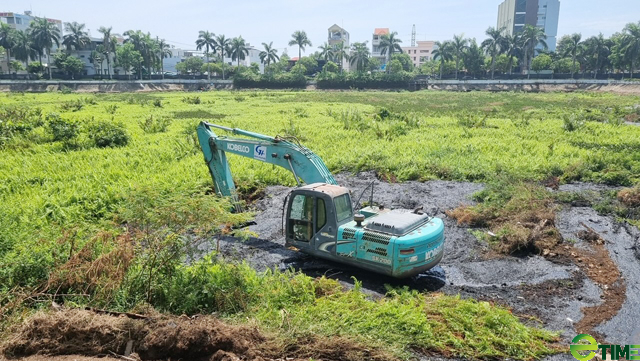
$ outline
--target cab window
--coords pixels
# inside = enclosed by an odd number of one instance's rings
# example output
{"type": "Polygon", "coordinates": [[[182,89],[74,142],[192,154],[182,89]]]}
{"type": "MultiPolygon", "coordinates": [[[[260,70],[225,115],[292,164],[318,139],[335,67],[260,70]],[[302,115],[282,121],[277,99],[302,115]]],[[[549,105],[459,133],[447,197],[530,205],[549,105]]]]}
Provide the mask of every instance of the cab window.
{"type": "Polygon", "coordinates": [[[341,222],[352,217],[352,213],[351,202],[350,198],[348,194],[344,194],[335,198],[334,197],[334,202],[336,209],[337,222],[341,222]]]}
{"type": "Polygon", "coordinates": [[[290,237],[298,241],[309,241],[313,234],[313,197],[299,194],[293,198],[290,213],[290,219],[288,232],[290,237]]]}

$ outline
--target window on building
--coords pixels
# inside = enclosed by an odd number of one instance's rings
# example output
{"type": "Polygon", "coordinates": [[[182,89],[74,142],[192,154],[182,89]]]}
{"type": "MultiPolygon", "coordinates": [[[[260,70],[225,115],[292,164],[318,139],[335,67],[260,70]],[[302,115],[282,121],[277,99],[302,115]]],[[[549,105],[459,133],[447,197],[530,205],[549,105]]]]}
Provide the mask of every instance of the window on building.
{"type": "Polygon", "coordinates": [[[526,12],[526,6],[527,0],[516,0],[516,13],[521,12],[526,12]]]}
{"type": "Polygon", "coordinates": [[[374,35],[373,38],[373,40],[378,40],[379,39],[378,35],[374,35]]]}
{"type": "Polygon", "coordinates": [[[416,57],[413,57],[413,61],[416,61],[416,57]]]}
{"type": "Polygon", "coordinates": [[[515,24],[525,24],[525,14],[516,14],[515,17],[515,24]]]}
{"type": "Polygon", "coordinates": [[[14,19],[16,20],[16,24],[20,25],[22,24],[22,20],[23,19],[19,18],[14,19]]]}
{"type": "Polygon", "coordinates": [[[13,24],[15,23],[15,19],[12,17],[8,17],[7,19],[7,23],[9,24],[13,24]]]}

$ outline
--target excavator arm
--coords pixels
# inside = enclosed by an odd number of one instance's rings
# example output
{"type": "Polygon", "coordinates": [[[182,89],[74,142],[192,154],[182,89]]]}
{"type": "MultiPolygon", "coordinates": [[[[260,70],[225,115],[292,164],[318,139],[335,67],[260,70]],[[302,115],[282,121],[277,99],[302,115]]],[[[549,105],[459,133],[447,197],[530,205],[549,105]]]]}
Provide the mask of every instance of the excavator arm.
{"type": "Polygon", "coordinates": [[[317,183],[337,184],[334,178],[320,157],[305,147],[285,138],[268,136],[236,128],[230,128],[205,122],[201,122],[197,129],[198,139],[213,180],[216,193],[222,196],[229,196],[237,203],[237,195],[231,171],[227,160],[226,153],[231,153],[279,166],[292,172],[299,186],[302,182],[306,184],[317,183]],[[247,137],[252,139],[242,138],[235,138],[216,135],[211,128],[216,128],[247,137]]]}

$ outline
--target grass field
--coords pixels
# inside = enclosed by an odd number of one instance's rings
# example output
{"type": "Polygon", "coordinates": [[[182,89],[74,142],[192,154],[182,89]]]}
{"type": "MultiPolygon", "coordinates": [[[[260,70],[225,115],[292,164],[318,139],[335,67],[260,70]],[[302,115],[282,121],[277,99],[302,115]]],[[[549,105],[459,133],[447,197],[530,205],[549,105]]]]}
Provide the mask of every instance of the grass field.
{"type": "MultiPolygon", "coordinates": [[[[285,334],[358,335],[360,341],[390,348],[397,357],[406,357],[412,348],[473,358],[500,357],[530,359],[552,352],[553,334],[522,325],[509,311],[484,303],[438,295],[422,295],[408,291],[392,291],[384,300],[372,301],[357,291],[315,292],[328,285],[299,274],[258,274],[246,268],[207,260],[191,266],[182,265],[191,236],[230,232],[231,226],[251,219],[251,214],[230,214],[228,202],[208,195],[212,183],[195,138],[195,127],[202,120],[270,135],[293,135],[324,159],[331,172],[373,170],[389,181],[442,179],[493,182],[536,182],[554,178],[561,182],[584,181],[630,186],[640,182],[640,127],[624,124],[624,120],[638,120],[640,97],[584,93],[525,94],[521,93],[375,92],[244,92],[124,94],[0,94],[0,310],[4,327],[24,316],[18,310],[38,308],[31,295],[71,294],[62,300],[69,304],[90,305],[128,311],[146,303],[171,313],[218,312],[232,320],[253,319],[265,329],[285,334]],[[291,316],[290,329],[282,329],[282,309],[291,316]],[[236,295],[248,301],[239,305],[221,295],[236,295]],[[461,342],[461,335],[474,335],[479,343],[461,342]],[[349,319],[355,309],[364,317],[349,319]],[[341,312],[343,316],[316,321],[341,312]],[[392,325],[384,333],[379,324],[392,325]],[[428,336],[438,330],[439,339],[428,336]],[[520,353],[525,344],[530,353],[520,353]]],[[[240,191],[247,193],[270,184],[294,185],[294,179],[287,171],[232,155],[230,160],[240,191]]]]}

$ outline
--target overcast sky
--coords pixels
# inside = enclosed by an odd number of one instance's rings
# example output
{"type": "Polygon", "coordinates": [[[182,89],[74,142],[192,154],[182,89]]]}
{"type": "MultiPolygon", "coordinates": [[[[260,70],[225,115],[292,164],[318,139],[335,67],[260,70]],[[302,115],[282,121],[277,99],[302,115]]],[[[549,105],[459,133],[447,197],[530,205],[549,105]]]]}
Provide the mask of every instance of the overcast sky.
{"type": "MultiPolygon", "coordinates": [[[[192,49],[199,30],[207,30],[230,37],[242,35],[247,42],[257,46],[264,42],[273,41],[275,47],[282,51],[287,46],[289,55],[297,55],[297,47],[288,47],[291,35],[295,30],[305,30],[314,45],[306,53],[314,52],[327,39],[327,28],[336,23],[345,28],[350,34],[351,42],[370,40],[375,27],[387,27],[397,32],[405,45],[410,45],[412,25],[416,25],[416,40],[445,40],[462,33],[481,42],[488,26],[496,26],[498,6],[502,0],[385,0],[339,0],[261,0],[214,1],[194,0],[153,0],[149,1],[123,0],[93,1],[43,0],[2,0],[0,11],[22,12],[31,9],[34,15],[58,19],[64,22],[75,21],[85,24],[93,36],[98,36],[97,29],[101,26],[113,26],[114,32],[121,33],[127,30],[142,30],[165,39],[177,48],[192,49]]],[[[606,37],[622,29],[626,23],[640,21],[640,0],[561,0],[558,36],[579,31],[585,38],[602,32],[606,37]]]]}

